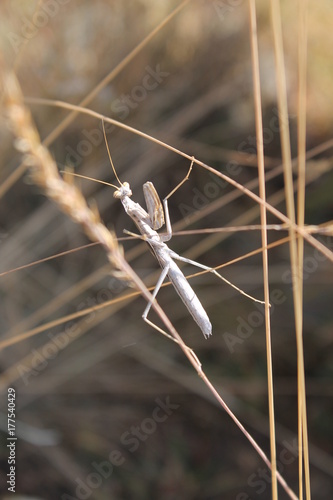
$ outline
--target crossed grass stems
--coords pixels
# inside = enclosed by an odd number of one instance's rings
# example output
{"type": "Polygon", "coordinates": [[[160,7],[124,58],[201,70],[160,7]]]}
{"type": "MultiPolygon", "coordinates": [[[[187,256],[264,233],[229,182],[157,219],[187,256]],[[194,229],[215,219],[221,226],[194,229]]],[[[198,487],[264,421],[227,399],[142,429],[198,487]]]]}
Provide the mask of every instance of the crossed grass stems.
{"type": "MultiPolygon", "coordinates": [[[[145,286],[133,271],[124,258],[122,251],[114,235],[109,233],[103,225],[96,209],[91,210],[86,204],[82,195],[69,178],[64,180],[59,177],[56,167],[52,164],[53,160],[46,149],[40,144],[40,139],[31,121],[30,116],[23,103],[23,97],[13,74],[7,81],[7,103],[10,120],[18,138],[17,145],[25,157],[25,162],[14,174],[13,179],[9,180],[8,184],[20,176],[29,165],[33,181],[42,188],[49,198],[57,202],[63,211],[81,225],[85,232],[93,241],[97,241],[104,247],[108,259],[123,277],[132,281],[146,299],[151,301],[151,296],[145,286]],[[63,202],[67,199],[68,203],[63,202]]],[[[264,207],[275,215],[290,229],[314,246],[332,261],[332,252],[311,236],[310,229],[294,223],[267,203],[236,182],[223,175],[196,159],[195,163],[226,180],[241,192],[251,196],[259,205],[264,207]]],[[[265,455],[225,404],[202,370],[200,362],[188,349],[159,306],[157,302],[153,302],[153,307],[170,333],[178,342],[184,353],[221,405],[228,413],[248,438],[257,451],[270,468],[270,463],[265,455]]],[[[72,110],[72,114],[62,124],[63,129],[78,112],[84,112],[114,124],[155,142],[190,160],[190,156],[139,131],[130,128],[120,123],[83,108],[63,104],[62,106],[72,110]]],[[[122,62],[121,67],[125,66],[159,30],[166,23],[189,1],[181,2],[179,7],[169,16],[126,58],[122,62]]],[[[276,476],[292,499],[296,497],[278,473],[276,476]]],[[[48,145],[61,129],[60,125],[48,139],[48,145]]],[[[36,329],[26,333],[26,337],[20,336],[17,341],[21,339],[38,333],[36,329]]],[[[104,81],[95,90],[95,95],[103,87],[104,81]]],[[[60,105],[56,103],[43,102],[48,105],[60,105]]],[[[113,77],[119,68],[112,72],[113,77]]],[[[319,228],[310,228],[314,232],[319,228]]],[[[263,248],[257,251],[262,252],[263,248]]],[[[330,232],[331,228],[326,229],[330,232]]]]}
{"type": "MultiPolygon", "coordinates": [[[[124,258],[122,250],[117,241],[114,234],[109,233],[101,221],[96,208],[90,209],[87,205],[81,193],[67,175],[63,180],[59,175],[57,168],[47,150],[40,142],[38,134],[32,123],[30,114],[23,104],[22,96],[17,82],[14,75],[9,75],[6,85],[7,91],[7,104],[8,114],[15,133],[18,138],[16,146],[24,155],[25,163],[30,169],[32,180],[43,189],[48,197],[57,203],[65,213],[82,226],[89,238],[101,244],[105,249],[108,259],[117,270],[119,276],[131,282],[152,305],[172,337],[179,345],[193,366],[220,403],[245,434],[266,463],[270,468],[270,462],[258,446],[225,404],[203,371],[198,357],[188,348],[170,322],[156,301],[152,301],[149,291],[133,271],[124,258]]],[[[313,238],[306,229],[295,226],[296,231],[313,244],[313,238]]],[[[283,478],[277,473],[278,479],[291,497],[297,498],[285,483],[283,478]]],[[[58,103],[59,105],[89,114],[96,114],[85,109],[58,103]]],[[[287,228],[288,220],[281,214],[280,218],[287,228]]],[[[245,187],[236,185],[243,192],[248,193],[245,187]]],[[[266,204],[271,211],[277,213],[276,209],[266,204]]],[[[205,165],[212,173],[220,174],[209,167],[205,165]]],[[[98,116],[106,121],[108,121],[107,117],[98,116]]],[[[327,248],[326,255],[330,256],[327,248]]],[[[194,159],[194,163],[201,163],[194,159]]],[[[317,249],[321,246],[317,244],[317,249]]],[[[281,226],[276,229],[284,228],[281,226]]],[[[188,157],[180,152],[183,156],[188,157]]]]}

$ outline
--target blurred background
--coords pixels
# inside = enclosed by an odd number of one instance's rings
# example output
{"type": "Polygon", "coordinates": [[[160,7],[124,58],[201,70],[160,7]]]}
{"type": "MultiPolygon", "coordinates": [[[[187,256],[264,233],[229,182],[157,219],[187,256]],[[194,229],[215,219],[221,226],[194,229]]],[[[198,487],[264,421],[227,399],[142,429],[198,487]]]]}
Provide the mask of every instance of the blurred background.
{"type": "MultiPolygon", "coordinates": [[[[270,475],[262,461],[225,412],[220,409],[179,348],[143,322],[141,316],[146,304],[142,298],[122,298],[133,291],[113,275],[102,248],[91,246],[15,272],[1,275],[1,340],[16,336],[46,323],[116,298],[115,304],[49,328],[1,351],[2,426],[0,486],[3,498],[7,498],[6,400],[8,387],[14,387],[17,395],[17,498],[62,499],[70,498],[121,499],[271,499],[270,475]]],[[[214,167],[257,193],[254,109],[247,1],[189,1],[169,20],[168,17],[182,2],[45,0],[32,2],[3,0],[0,7],[1,51],[6,62],[16,71],[25,96],[46,98],[79,104],[117,67],[117,71],[85,106],[153,136],[214,167]],[[163,20],[166,24],[129,60],[125,59],[163,20]]],[[[213,323],[213,336],[206,341],[172,287],[162,288],[157,299],[187,344],[197,353],[208,376],[247,429],[269,455],[269,435],[264,317],[262,308],[207,273],[190,281],[213,323]]],[[[332,356],[332,264],[311,246],[306,245],[304,279],[304,341],[312,488],[314,499],[329,499],[333,493],[332,356]]],[[[1,273],[90,243],[79,227],[74,224],[31,183],[28,173],[22,172],[8,190],[4,188],[22,161],[2,113],[0,146],[2,195],[0,202],[1,273]]],[[[328,0],[308,6],[308,70],[306,223],[317,225],[333,218],[332,140],[332,68],[331,59],[333,11],[328,0]]],[[[297,373],[295,333],[288,246],[285,242],[269,251],[275,403],[279,471],[297,492],[297,373]]],[[[188,181],[168,200],[174,231],[259,224],[259,206],[211,173],[195,166],[188,181]]],[[[69,165],[78,173],[115,184],[102,133],[101,122],[82,113],[50,139],[50,135],[70,112],[50,106],[30,105],[41,138],[46,140],[60,170],[69,165]]],[[[107,126],[108,143],[119,178],[130,183],[134,200],[143,205],[142,183],[152,180],[162,199],[186,176],[190,163],[184,158],[128,131],[107,126]]],[[[268,2],[257,1],[268,201],[285,213],[275,82],[273,45],[268,2]]],[[[210,266],[220,266],[261,247],[260,231],[234,231],[226,233],[174,235],[169,245],[176,252],[210,266]]],[[[283,34],[285,46],[292,152],[297,155],[297,5],[282,1],[283,34]]],[[[105,223],[122,239],[124,229],[136,231],[110,187],[79,179],[75,180],[87,199],[95,201],[105,223]]],[[[263,299],[261,254],[257,254],[221,269],[224,276],[248,293],[263,299]]],[[[148,286],[153,286],[159,276],[159,267],[143,242],[126,239],[123,244],[128,261],[148,286]]],[[[270,231],[270,244],[287,234],[270,231]]],[[[323,235],[319,239],[332,250],[332,238],[323,235]]],[[[182,266],[186,275],[197,271],[190,266],[182,266]]],[[[269,223],[280,222],[269,215],[269,223]]],[[[159,322],[152,311],[150,320],[159,322]]],[[[288,498],[281,489],[280,498],[288,498]]]]}

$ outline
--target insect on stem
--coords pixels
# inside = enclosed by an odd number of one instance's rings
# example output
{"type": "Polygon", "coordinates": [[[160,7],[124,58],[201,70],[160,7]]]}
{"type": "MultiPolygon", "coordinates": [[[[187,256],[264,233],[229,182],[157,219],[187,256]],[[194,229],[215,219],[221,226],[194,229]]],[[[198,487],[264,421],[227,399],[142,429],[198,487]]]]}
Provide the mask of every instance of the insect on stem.
{"type": "MultiPolygon", "coordinates": [[[[172,238],[172,230],[168,207],[168,198],[176,192],[189,178],[194,162],[194,156],[189,169],[184,179],[163,199],[163,205],[152,182],[147,182],[143,185],[143,189],[147,211],[142,208],[140,204],[136,203],[131,199],[132,193],[129,183],[120,181],[113,163],[106,136],[105,128],[103,123],[103,131],[109,158],[115,176],[120,186],[118,186],[102,181],[97,182],[114,187],[115,191],[113,196],[121,201],[125,211],[137,226],[141,236],[149,245],[161,267],[162,271],[152,294],[153,299],[147,305],[142,316],[144,320],[158,331],[169,337],[167,333],[148,319],[148,314],[164,280],[168,276],[176,291],[201,330],[206,339],[212,334],[212,325],[206,312],[199,299],[175,261],[179,260],[209,271],[244,295],[258,302],[263,303],[247,294],[224,278],[214,269],[189,259],[182,257],[170,249],[165,242],[172,238]],[[157,231],[166,223],[166,233],[160,235],[157,231]]],[[[90,180],[96,180],[89,177],[77,174],[71,174],[90,180]]]]}

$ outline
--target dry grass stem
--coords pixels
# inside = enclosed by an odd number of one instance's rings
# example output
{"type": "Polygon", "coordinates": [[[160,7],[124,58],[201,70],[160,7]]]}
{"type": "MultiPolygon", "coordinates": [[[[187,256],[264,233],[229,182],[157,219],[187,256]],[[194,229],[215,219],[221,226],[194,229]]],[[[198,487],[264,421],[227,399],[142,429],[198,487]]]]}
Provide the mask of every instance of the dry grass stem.
{"type": "MultiPolygon", "coordinates": [[[[32,181],[43,190],[48,197],[56,203],[72,220],[81,225],[85,233],[92,241],[100,243],[105,249],[108,259],[122,277],[136,286],[148,301],[152,296],[124,259],[123,252],[114,235],[108,231],[100,219],[97,209],[89,208],[81,192],[70,180],[71,176],[61,177],[53,160],[47,148],[41,144],[38,132],[32,122],[30,114],[23,102],[23,98],[18,81],[13,73],[3,71],[3,85],[5,106],[10,124],[17,138],[16,147],[24,156],[24,163],[29,169],[32,181]]],[[[164,332],[168,338],[178,343],[192,365],[216,399],[229,415],[244,434],[268,467],[272,469],[271,463],[263,451],[230,409],[203,371],[200,361],[192,349],[186,345],[155,300],[152,305],[171,334],[164,332]]],[[[17,370],[14,366],[2,374],[0,385],[3,389],[10,382],[17,378],[17,370]]],[[[277,472],[277,478],[284,489],[293,500],[297,498],[282,476],[277,472]]],[[[27,333],[27,337],[33,336],[40,331],[44,331],[42,326],[27,333]]],[[[12,343],[5,340],[1,343],[3,348],[12,343]]],[[[23,359],[26,363],[32,357],[29,355],[23,359]]],[[[18,337],[25,338],[25,333],[18,337]]],[[[55,321],[53,325],[59,323],[55,321]]]]}
{"type": "Polygon", "coordinates": [[[124,270],[124,260],[123,251],[114,234],[105,227],[100,218],[97,207],[89,208],[85,199],[78,187],[73,182],[73,177],[66,175],[62,178],[59,173],[56,165],[47,148],[41,144],[39,135],[32,121],[30,113],[23,102],[23,98],[18,81],[14,73],[2,70],[3,80],[4,103],[8,117],[14,133],[17,138],[15,142],[16,148],[24,155],[24,164],[29,168],[31,180],[44,191],[45,195],[57,204],[65,214],[81,226],[90,240],[100,243],[104,247],[108,259],[118,272],[118,278],[131,282],[131,278],[124,270]]]}
{"type": "Polygon", "coordinates": [[[38,1],[33,4],[3,0],[0,88],[3,132],[0,145],[2,162],[0,236],[1,285],[0,342],[1,363],[0,394],[15,388],[18,424],[17,494],[51,499],[82,497],[80,488],[90,488],[90,496],[165,500],[174,493],[178,498],[278,498],[278,493],[294,500],[325,500],[330,496],[333,473],[329,420],[332,278],[333,246],[332,195],[333,118],[329,103],[332,86],[330,27],[333,15],[326,0],[319,7],[304,0],[292,4],[281,0],[236,2],[178,0],[158,3],[151,0],[78,2],[38,1]],[[179,267],[195,294],[177,294],[163,271],[155,260],[164,250],[181,259],[179,267]],[[163,220],[158,197],[169,201],[170,220],[154,234],[157,244],[172,234],[168,250],[160,244],[153,256],[146,250],[151,231],[137,224],[145,219],[144,207],[157,228],[163,220]],[[165,423],[156,405],[158,400],[175,403],[165,423]],[[123,206],[111,195],[128,181],[133,198],[123,191],[123,206]],[[98,474],[95,465],[106,461],[114,467],[108,478],[98,474]],[[213,334],[204,340],[201,320],[207,316],[213,334]],[[114,466],[110,457],[118,449],[124,463],[114,466]],[[98,477],[96,489],[89,480],[98,477]],[[137,439],[138,448],[128,446],[137,439]]]}

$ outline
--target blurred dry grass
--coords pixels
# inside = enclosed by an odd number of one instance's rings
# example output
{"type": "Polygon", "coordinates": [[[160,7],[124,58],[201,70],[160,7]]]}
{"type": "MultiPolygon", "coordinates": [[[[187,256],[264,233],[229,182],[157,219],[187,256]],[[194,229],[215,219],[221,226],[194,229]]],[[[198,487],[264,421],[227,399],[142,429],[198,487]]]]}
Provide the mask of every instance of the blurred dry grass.
{"type": "MultiPolygon", "coordinates": [[[[17,418],[31,428],[21,427],[17,492],[47,499],[59,498],[65,493],[75,496],[76,477],[85,481],[94,470],[92,463],[107,460],[111,451],[120,448],[126,460],[92,493],[92,498],[231,499],[245,491],[250,497],[271,498],[269,483],[262,492],[249,479],[263,464],[227,417],[215,405],[177,347],[150,330],[140,319],[145,302],[141,299],[117,305],[34,336],[1,352],[2,389],[13,383],[18,393],[17,418]],[[131,453],[120,436],[152,416],[157,400],[167,397],[180,407],[131,453]],[[52,338],[62,331],[65,344],[76,327],[77,339],[56,352],[52,338]],[[37,348],[44,349],[44,358],[37,358],[37,348]],[[47,351],[44,344],[50,340],[54,350],[47,351]]],[[[191,1],[87,106],[150,134],[225,172],[233,165],[241,168],[236,180],[245,185],[257,178],[253,144],[255,135],[247,3],[191,1]],[[158,66],[164,75],[156,77],[157,87],[146,90],[145,83],[158,66]]],[[[27,21],[36,20],[37,2],[1,2],[1,51],[18,75],[25,95],[79,103],[178,3],[143,1],[54,2],[38,2],[47,20],[46,6],[55,5],[56,12],[35,33],[27,21]]],[[[264,325],[258,327],[231,353],[225,341],[225,332],[236,335],[241,318],[248,323],[257,307],[209,275],[193,279],[193,284],[213,323],[213,337],[206,342],[172,288],[163,288],[158,299],[186,341],[197,352],[213,382],[265,450],[269,450],[264,325]]],[[[103,250],[92,247],[1,277],[1,336],[14,335],[56,318],[117,297],[124,292],[122,284],[111,276],[103,250]]],[[[332,265],[306,245],[304,305],[304,339],[313,498],[327,499],[333,491],[331,401],[332,391],[332,265]]],[[[59,212],[23,174],[1,200],[1,267],[3,271],[88,243],[80,229],[59,212]]],[[[269,254],[271,290],[281,290],[286,300],[272,311],[272,321],[278,456],[297,432],[296,369],[295,344],[291,287],[284,277],[289,268],[287,244],[273,249],[269,254]]],[[[330,140],[333,122],[331,47],[333,12],[329,1],[309,6],[308,105],[308,149],[330,140]]],[[[184,224],[184,203],[196,219],[189,229],[218,227],[258,222],[259,208],[251,201],[219,183],[206,172],[196,167],[189,180],[170,201],[172,221],[184,224]]],[[[163,197],[185,176],[189,164],[184,159],[123,130],[115,129],[108,136],[112,157],[121,179],[131,182],[134,199],[142,204],[142,183],[151,179],[163,197]]],[[[278,208],[284,211],[283,182],[279,167],[281,154],[278,132],[272,127],[276,116],[274,64],[268,5],[258,1],[266,160],[268,196],[276,196],[278,208]]],[[[61,170],[70,159],[78,172],[114,183],[99,122],[81,114],[49,147],[61,170]]],[[[259,232],[237,232],[210,236],[174,236],[170,245],[175,251],[209,265],[217,265],[261,247],[259,232]]],[[[315,225],[333,218],[331,148],[314,157],[308,166],[306,222],[315,225]]],[[[295,116],[297,105],[295,11],[292,4],[283,3],[283,19],[293,151],[296,155],[295,116]]],[[[113,199],[111,188],[84,181],[78,183],[86,197],[95,199],[104,220],[121,238],[123,228],[133,229],[119,202],[113,199]]],[[[250,293],[262,297],[261,255],[226,268],[224,275],[250,293]]],[[[149,285],[156,282],[157,265],[142,243],[124,242],[130,264],[149,285]]],[[[12,173],[21,160],[2,118],[1,136],[2,182],[12,173]]],[[[62,109],[31,106],[41,137],[45,138],[68,113],[62,109]]],[[[297,459],[282,470],[289,483],[297,489],[297,459]]],[[[6,472],[7,449],[2,445],[1,458],[6,472]]],[[[326,237],[321,240],[332,249],[332,241],[326,237]]],[[[270,242],[281,236],[269,233],[270,242]]]]}

